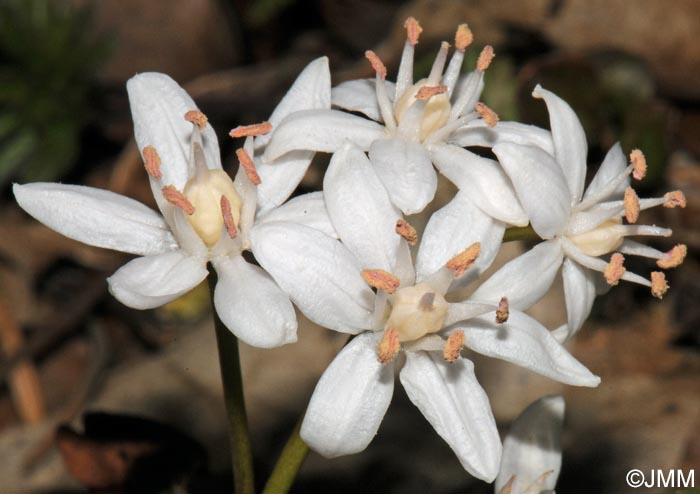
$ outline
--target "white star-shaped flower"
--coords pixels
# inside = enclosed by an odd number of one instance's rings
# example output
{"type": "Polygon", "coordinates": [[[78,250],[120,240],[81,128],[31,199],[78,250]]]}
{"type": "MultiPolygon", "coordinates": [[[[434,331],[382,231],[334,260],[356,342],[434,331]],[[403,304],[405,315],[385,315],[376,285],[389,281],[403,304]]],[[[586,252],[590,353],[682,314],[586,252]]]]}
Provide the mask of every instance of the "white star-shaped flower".
{"type": "MultiPolygon", "coordinates": [[[[251,237],[258,259],[309,318],[326,327],[357,336],[340,352],[321,378],[312,397],[300,432],[304,441],[321,454],[332,457],[359,452],[371,442],[388,407],[393,391],[395,370],[400,369],[400,380],[412,401],[455,452],[465,469],[482,480],[493,481],[498,470],[501,446],[488,399],[476,379],[471,361],[460,356],[464,346],[474,351],[521,365],[548,377],[575,385],[596,386],[600,381],[569,354],[540,323],[521,312],[508,310],[507,300],[470,300],[450,304],[444,299],[454,276],[469,270],[479,254],[479,243],[461,246],[462,252],[434,270],[414,269],[408,244],[416,241],[416,233],[393,204],[364,152],[349,142],[334,154],[324,180],[324,192],[329,216],[341,241],[308,228],[305,234],[271,222],[261,226],[251,237]],[[297,246],[292,266],[282,256],[286,250],[297,246]],[[287,239],[281,244],[263,241],[274,232],[275,237],[287,239]]],[[[442,257],[453,248],[424,236],[419,256],[442,257]]],[[[451,229],[450,222],[441,222],[441,228],[451,229]]]]}
{"type": "MultiPolygon", "coordinates": [[[[264,270],[246,261],[241,254],[250,247],[249,238],[256,226],[270,220],[313,224],[322,229],[329,224],[321,196],[317,194],[303,196],[256,218],[260,176],[252,161],[254,141],[252,135],[269,130],[269,124],[234,129],[240,135],[248,135],[245,146],[237,152],[241,165],[234,181],[222,169],[216,134],[187,93],[165,74],[145,73],[130,79],[127,85],[134,122],[136,141],[143,157],[153,193],[161,215],[132,199],[104,190],[84,186],[47,183],[15,184],[13,190],[19,205],[35,218],[66,236],[91,245],[139,255],[108,278],[110,292],[124,304],[137,309],[154,308],[171,301],[190,290],[206,278],[208,261],[215,267],[218,277],[214,298],[217,313],[230,330],[248,344],[260,347],[272,347],[296,341],[296,316],[289,298],[264,270]]],[[[326,59],[318,59],[302,73],[290,92],[302,93],[311,88],[321,90],[315,98],[330,100],[330,85],[326,59]]],[[[310,102],[301,99],[291,106],[288,97],[277,110],[275,121],[310,102]]],[[[277,192],[271,184],[263,189],[269,197],[277,192]]]]}
{"type": "MultiPolygon", "coordinates": [[[[332,90],[332,104],[340,109],[364,114],[367,118],[339,110],[315,110],[298,112],[288,116],[274,132],[264,155],[264,160],[275,160],[302,150],[336,152],[347,138],[368,153],[375,172],[388,192],[392,203],[406,214],[419,213],[433,199],[437,184],[437,176],[432,164],[440,168],[454,160],[469,159],[473,155],[460,147],[461,129],[471,123],[473,127],[496,124],[497,116],[478,100],[483,87],[484,73],[493,58],[493,49],[488,45],[479,58],[477,69],[460,80],[459,76],[465,51],[472,41],[472,34],[466,24],[459,26],[455,39],[455,51],[445,70],[449,45],[443,42],[428,78],[413,82],[413,63],[414,51],[421,29],[416,20],[410,17],[406,22],[408,35],[395,84],[386,81],[386,69],[375,53],[368,51],[367,55],[376,71],[376,79],[353,80],[341,84],[332,90]]],[[[463,182],[477,204],[482,204],[477,199],[488,195],[490,199],[483,202],[484,212],[507,223],[525,225],[528,219],[515,199],[508,179],[492,160],[483,160],[477,170],[467,170],[463,182]]]]}
{"type": "Polygon", "coordinates": [[[678,266],[686,255],[686,245],[679,244],[666,253],[629,239],[634,236],[671,236],[671,230],[655,226],[635,225],[640,211],[660,204],[666,207],[685,207],[685,198],[680,191],[671,192],[660,198],[640,199],[629,185],[629,175],[641,180],[647,170],[643,154],[637,150],[632,152],[628,163],[618,143],[611,148],[584,194],[587,142],[580,122],[568,103],[538,85],[532,95],[544,99],[550,114],[552,143],[548,145],[541,129],[528,137],[527,130],[500,135],[498,126],[488,130],[492,134],[493,150],[508,175],[536,233],[546,241],[505,265],[479,288],[474,296],[481,297],[507,296],[512,306],[523,310],[531,306],[547,292],[562,264],[568,323],[557,332],[559,337],[566,338],[578,331],[589,313],[597,291],[605,289],[600,272],[609,286],[615,286],[621,279],[650,287],[653,295],[661,298],[668,288],[663,272],[653,272],[650,280],[628,271],[623,267],[624,253],[656,259],[658,266],[664,269],[678,266]],[[609,261],[599,258],[611,254],[609,261]],[[535,140],[543,142],[543,146],[534,144],[535,140]]]}

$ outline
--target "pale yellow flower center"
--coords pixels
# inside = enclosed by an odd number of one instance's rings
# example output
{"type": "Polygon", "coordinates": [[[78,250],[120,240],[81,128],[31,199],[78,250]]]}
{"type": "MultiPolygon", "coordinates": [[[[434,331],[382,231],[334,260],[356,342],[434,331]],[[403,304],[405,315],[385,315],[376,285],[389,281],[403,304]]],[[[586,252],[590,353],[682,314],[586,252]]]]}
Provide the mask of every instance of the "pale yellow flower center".
{"type": "Polygon", "coordinates": [[[595,228],[586,232],[575,235],[569,235],[568,238],[585,254],[595,257],[607,254],[617,249],[623,243],[623,237],[622,233],[618,227],[622,222],[622,218],[616,217],[602,223],[595,228]]]}
{"type": "Polygon", "coordinates": [[[209,248],[214,246],[220,238],[224,224],[224,214],[222,210],[221,201],[223,195],[230,203],[231,216],[235,225],[239,225],[242,202],[229,175],[222,170],[198,169],[197,173],[185,185],[184,194],[194,207],[194,214],[186,216],[195,231],[209,248]]]}
{"type": "MultiPolygon", "coordinates": [[[[446,93],[432,95],[428,100],[424,109],[420,124],[420,140],[421,142],[430,135],[441,128],[446,124],[450,117],[451,105],[450,100],[446,93]]],[[[417,100],[417,94],[422,88],[427,87],[427,79],[422,79],[404,92],[395,105],[395,116],[398,124],[408,110],[417,100]]]]}
{"type": "Polygon", "coordinates": [[[399,333],[399,341],[403,342],[416,340],[428,334],[435,333],[442,329],[448,308],[448,304],[444,297],[427,283],[420,283],[414,286],[398,289],[392,298],[390,315],[384,328],[394,328],[399,333]]]}

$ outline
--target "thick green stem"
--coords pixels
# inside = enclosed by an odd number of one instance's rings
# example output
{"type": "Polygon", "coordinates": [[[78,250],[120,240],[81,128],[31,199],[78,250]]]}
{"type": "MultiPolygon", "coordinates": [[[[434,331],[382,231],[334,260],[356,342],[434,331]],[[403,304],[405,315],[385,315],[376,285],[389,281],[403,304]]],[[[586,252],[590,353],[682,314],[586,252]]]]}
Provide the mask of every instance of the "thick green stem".
{"type": "MultiPolygon", "coordinates": [[[[235,494],[254,494],[254,476],[251,445],[244,399],[242,377],[237,337],[222,323],[214,308],[213,312],[226,409],[228,418],[235,489],[235,494]]],[[[214,291],[217,281],[217,274],[210,264],[208,277],[210,292],[213,300],[214,291]]]]}
{"type": "Polygon", "coordinates": [[[534,230],[531,225],[523,227],[512,227],[505,230],[503,237],[503,242],[508,242],[522,240],[540,240],[539,236],[534,230]]]}
{"type": "Polygon", "coordinates": [[[303,414],[289,437],[271,474],[263,490],[264,494],[287,494],[293,483],[309,451],[308,447],[300,437],[300,431],[303,418],[303,414]]]}

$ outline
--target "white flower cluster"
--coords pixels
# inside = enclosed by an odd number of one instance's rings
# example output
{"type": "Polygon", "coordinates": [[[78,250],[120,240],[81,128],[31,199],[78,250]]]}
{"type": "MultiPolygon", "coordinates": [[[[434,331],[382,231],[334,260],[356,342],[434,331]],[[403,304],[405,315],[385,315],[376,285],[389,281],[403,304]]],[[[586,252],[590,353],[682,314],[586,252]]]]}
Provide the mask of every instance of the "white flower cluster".
{"type": "Polygon", "coordinates": [[[168,76],[152,73],[138,75],[127,83],[137,140],[161,215],[127,197],[89,187],[41,183],[14,186],[17,202],[35,218],[67,236],[94,245],[140,255],[108,279],[111,294],[127,305],[144,310],[167,303],[203,281],[210,262],[219,274],[213,302],[220,317],[236,336],[253,346],[272,347],[295,341],[297,325],[292,301],[312,322],[354,336],[326,370],[311,399],[301,430],[302,438],[316,451],[330,458],[362,451],[374,437],[391,400],[396,374],[411,400],[453,450],[466,470],[480,479],[495,480],[503,450],[488,398],[479,384],[465,349],[518,364],[542,375],[571,385],[596,386],[600,381],[561,345],[582,326],[597,293],[622,279],[649,286],[658,298],[668,289],[662,272],[653,272],[650,279],[625,271],[623,253],[654,258],[662,269],[680,265],[686,250],[682,244],[665,253],[626,238],[639,235],[669,236],[670,230],[635,224],[640,210],[656,205],[685,206],[683,195],[676,191],[657,199],[639,199],[629,184],[630,176],[641,180],[646,169],[642,152],[632,151],[629,164],[619,145],[613,147],[585,192],[587,142],[579,120],[566,102],[538,85],[533,94],[547,103],[552,131],[512,122],[499,122],[496,114],[479,100],[486,71],[494,55],[492,47],[483,49],[474,71],[461,75],[464,52],[473,40],[467,25],[458,26],[454,52],[448,64],[449,44],[443,42],[427,79],[413,81],[413,53],[422,29],[412,17],[406,21],[407,37],[396,82],[386,81],[386,69],[375,53],[366,52],[377,78],[349,81],[331,89],[327,58],[319,58],[307,66],[266,123],[235,128],[230,135],[247,139],[236,153],[241,164],[234,181],[222,170],[216,134],[188,95],[168,76]],[[478,280],[495,258],[507,227],[529,225],[544,241],[498,270],[467,298],[452,303],[449,294],[478,280]],[[562,267],[568,322],[552,332],[523,312],[541,299],[562,267]],[[436,168],[459,188],[455,198],[431,216],[421,237],[403,216],[421,212],[433,199],[437,184],[436,168]],[[321,191],[290,198],[317,152],[333,153],[321,191]],[[481,157],[466,147],[490,147],[498,161],[481,157]],[[249,249],[261,267],[248,262],[241,253],[249,249]]]}

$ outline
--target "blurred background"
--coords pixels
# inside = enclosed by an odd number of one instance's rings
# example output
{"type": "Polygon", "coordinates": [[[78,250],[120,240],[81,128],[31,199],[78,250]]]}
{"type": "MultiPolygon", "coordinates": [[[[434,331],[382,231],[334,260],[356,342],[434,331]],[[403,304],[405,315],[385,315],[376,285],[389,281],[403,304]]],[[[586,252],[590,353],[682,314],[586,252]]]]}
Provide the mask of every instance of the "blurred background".
{"type": "MultiPolygon", "coordinates": [[[[626,152],[638,147],[645,152],[651,170],[636,189],[646,198],[681,188],[689,200],[686,209],[657,208],[643,213],[639,222],[673,227],[674,237],[651,242],[664,251],[679,241],[688,245],[689,256],[681,267],[667,274],[671,288],[662,302],[652,298],[646,289],[623,283],[596,301],[592,316],[569,346],[573,354],[604,380],[598,389],[576,389],[555,383],[505,363],[475,357],[477,370],[503,432],[528,403],[545,394],[562,393],[568,403],[564,435],[564,465],[557,493],[625,493],[628,469],[695,469],[696,486],[700,478],[700,175],[700,5],[696,0],[466,0],[462,1],[296,0],[0,0],[0,446],[2,493],[105,492],[99,488],[112,485],[114,492],[230,493],[226,428],[207,289],[202,287],[161,309],[141,312],[128,309],[108,295],[105,280],[128,256],[81,245],[49,230],[24,214],[12,199],[11,182],[58,181],[103,187],[154,205],[133,136],[124,82],[138,71],[164,71],[186,87],[219,134],[224,161],[235,171],[229,128],[265,120],[300,70],[314,57],[329,56],[334,85],[350,78],[373,76],[363,51],[373,48],[384,61],[393,81],[405,37],[403,20],[414,15],[424,28],[416,54],[416,75],[427,74],[441,40],[452,41],[457,24],[467,22],[476,36],[464,68],[471,71],[482,45],[493,44],[497,55],[487,73],[483,100],[504,119],[549,126],[545,105],[529,96],[537,82],[566,99],[580,115],[589,140],[590,177],[611,145],[620,139],[626,152]]],[[[398,386],[395,399],[374,443],[362,454],[330,461],[311,453],[293,490],[296,493],[487,493],[493,488],[470,478],[398,386]]],[[[299,343],[274,350],[242,349],[256,466],[261,486],[321,373],[345,339],[301,319],[299,343]]],[[[561,285],[531,311],[552,329],[566,319],[561,285]]],[[[298,191],[318,190],[327,157],[319,156],[298,191]]],[[[529,247],[515,243],[505,246],[498,265],[529,247]]],[[[645,273],[653,269],[651,263],[629,258],[629,270],[645,273]]],[[[444,204],[455,190],[443,182],[436,204],[444,204]]]]}

